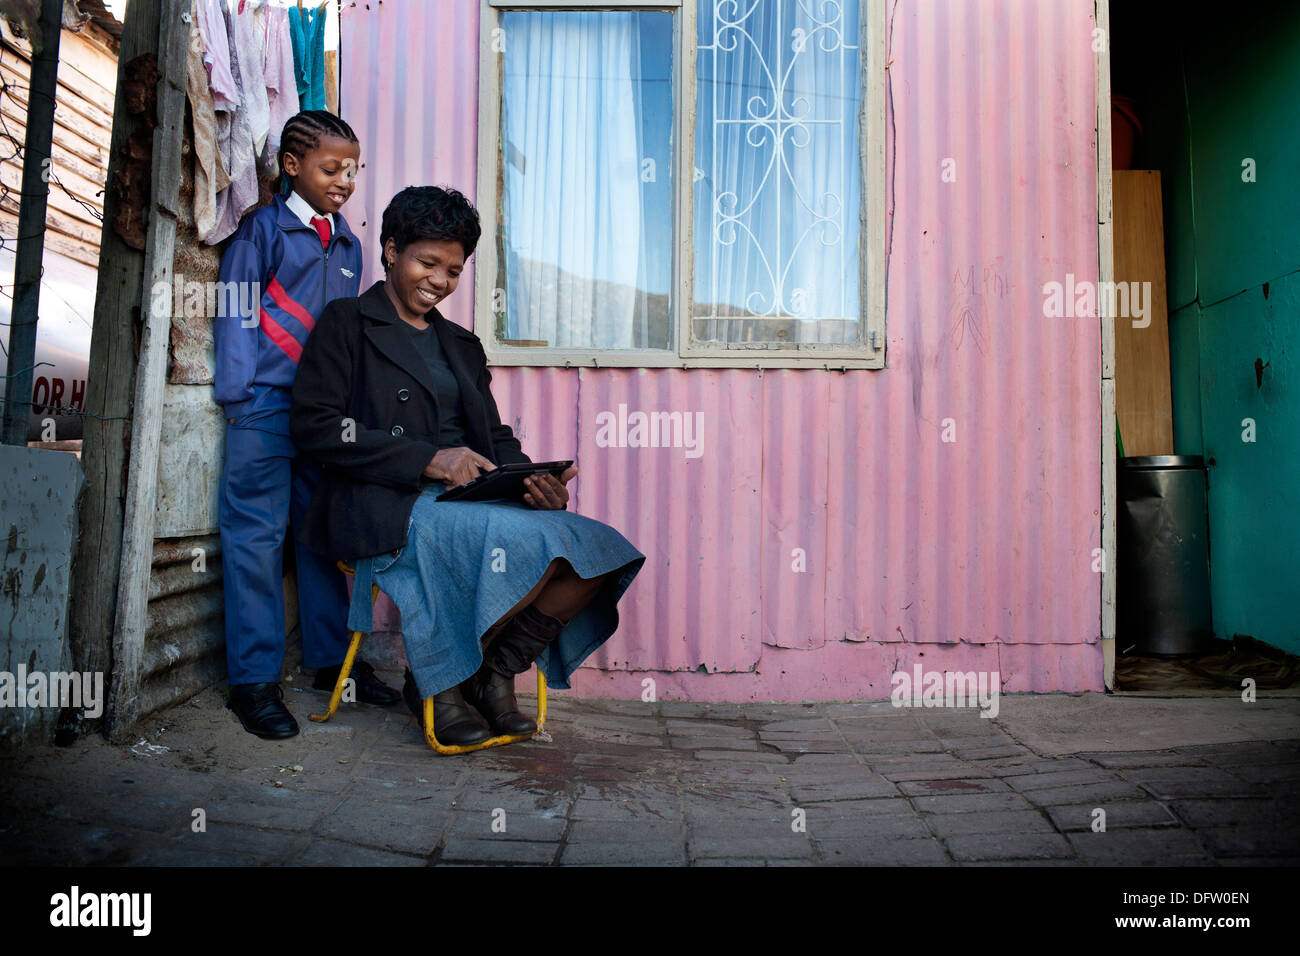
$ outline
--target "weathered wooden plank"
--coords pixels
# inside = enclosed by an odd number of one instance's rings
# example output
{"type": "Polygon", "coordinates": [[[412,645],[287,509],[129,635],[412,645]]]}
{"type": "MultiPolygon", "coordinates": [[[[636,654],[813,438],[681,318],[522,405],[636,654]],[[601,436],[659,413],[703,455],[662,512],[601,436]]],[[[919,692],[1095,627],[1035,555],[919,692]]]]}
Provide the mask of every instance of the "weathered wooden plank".
{"type": "MultiPolygon", "coordinates": [[[[136,370],[135,341],[142,296],[144,253],[128,247],[112,229],[103,233],[88,374],[82,459],[87,484],[79,512],[80,535],[73,572],[73,599],[70,603],[70,641],[75,669],[110,673],[112,666],[112,634],[116,611],[130,427],[129,420],[136,370]]],[[[134,2],[128,6],[123,27],[117,83],[119,89],[133,60],[157,49],[160,13],[157,3],[134,2]]],[[[110,176],[125,164],[125,146],[130,137],[145,125],[145,118],[131,111],[125,96],[115,102],[109,169],[110,176]]],[[[121,199],[110,190],[105,199],[106,222],[114,221],[121,199]]]]}
{"type": "Polygon", "coordinates": [[[221,408],[213,403],[211,387],[198,385],[168,384],[164,389],[162,433],[167,454],[159,464],[156,498],[155,535],[168,538],[213,533],[218,530],[218,493],[224,460],[225,420],[221,408]]]}
{"type": "MultiPolygon", "coordinates": [[[[99,245],[90,245],[82,239],[72,238],[50,227],[47,231],[45,243],[47,249],[94,268],[99,266],[99,245]]],[[[4,229],[8,235],[16,235],[17,216],[0,213],[0,229],[4,229]]]]}
{"type": "Polygon", "coordinates": [[[76,100],[85,104],[83,108],[88,119],[94,119],[96,114],[111,118],[114,90],[102,86],[63,57],[60,63],[60,85],[77,94],[76,100]]]}
{"type": "MultiPolygon", "coordinates": [[[[60,180],[67,182],[66,173],[74,173],[83,180],[94,185],[89,191],[89,197],[97,207],[102,205],[106,170],[109,152],[106,144],[102,152],[89,158],[69,151],[64,131],[56,126],[52,152],[53,170],[60,180]]],[[[80,137],[76,137],[75,142],[81,143],[80,137]]],[[[0,150],[4,150],[4,145],[0,142],[0,150]]]]}
{"type": "MultiPolygon", "coordinates": [[[[65,171],[75,168],[68,161],[69,157],[75,158],[77,168],[87,172],[106,168],[109,154],[109,140],[105,139],[102,146],[88,141],[78,134],[59,124],[57,116],[52,153],[54,160],[54,173],[62,178],[65,171]]],[[[0,105],[0,113],[10,134],[20,138],[26,133],[22,123],[25,118],[25,113],[19,116],[17,108],[9,105],[0,105]]],[[[5,139],[0,139],[0,148],[5,156],[15,152],[14,144],[5,139]]]]}
{"type": "MultiPolygon", "coordinates": [[[[154,136],[163,135],[170,138],[174,148],[160,151],[155,148],[152,172],[155,182],[162,181],[171,184],[170,188],[155,191],[153,202],[155,207],[166,211],[174,223],[179,216],[179,188],[182,178],[182,144],[184,136],[184,121],[187,102],[186,68],[183,62],[180,67],[179,83],[176,76],[164,72],[159,94],[160,124],[154,136]],[[167,112],[162,112],[164,102],[167,102],[167,112]]],[[[182,48],[182,57],[186,54],[182,48]]]]}
{"type": "MultiPolygon", "coordinates": [[[[106,166],[111,138],[111,116],[105,117],[105,125],[87,124],[79,132],[64,121],[67,113],[61,100],[56,108],[54,139],[56,165],[60,168],[68,167],[77,168],[84,176],[89,169],[101,170],[106,166]]],[[[0,102],[0,113],[5,119],[4,129],[0,131],[0,147],[7,154],[22,144],[25,133],[26,111],[26,96],[13,94],[11,86],[10,92],[0,102]]],[[[8,82],[13,82],[13,77],[0,67],[0,75],[8,82]]]]}
{"type": "Polygon", "coordinates": [[[334,50],[325,51],[324,71],[325,75],[326,110],[338,116],[339,110],[338,61],[338,52],[334,50]]]}
{"type": "MultiPolygon", "coordinates": [[[[92,162],[106,153],[111,141],[111,129],[86,119],[75,111],[64,109],[61,100],[55,114],[56,134],[66,145],[69,150],[85,157],[92,162]]],[[[6,95],[0,103],[0,109],[4,111],[6,130],[16,141],[21,142],[27,114],[27,104],[25,96],[16,93],[6,95]]]]}
{"type": "MultiPolygon", "coordinates": [[[[67,220],[77,223],[90,229],[88,236],[92,236],[98,245],[98,225],[101,221],[94,213],[103,213],[94,206],[92,185],[68,175],[60,175],[59,180],[74,195],[86,198],[89,210],[52,181],[49,185],[47,200],[49,213],[58,212],[67,220]]],[[[8,164],[0,164],[0,183],[11,190],[2,202],[6,209],[17,210],[21,192],[21,171],[8,164]]]]}
{"type": "MultiPolygon", "coordinates": [[[[89,42],[81,35],[64,30],[61,34],[58,84],[83,96],[105,113],[112,115],[115,86],[110,85],[114,75],[111,71],[106,75],[105,71],[116,64],[115,58],[103,48],[89,42]]],[[[24,79],[30,67],[30,50],[26,43],[9,33],[6,23],[4,33],[5,61],[23,72],[24,79]]]]}
{"type": "Polygon", "coordinates": [[[1117,170],[1113,182],[1114,234],[1114,266],[1116,283],[1139,289],[1148,309],[1138,328],[1132,315],[1118,315],[1114,321],[1116,404],[1126,456],[1173,455],[1173,419],[1161,192],[1159,171],[1117,170]]]}
{"type": "MultiPolygon", "coordinates": [[[[67,215],[57,208],[52,208],[47,218],[47,231],[59,232],[71,240],[86,243],[92,249],[98,248],[101,237],[100,224],[88,216],[77,218],[67,215]]],[[[7,222],[12,221],[16,230],[18,201],[16,195],[11,195],[0,203],[0,216],[7,222]]],[[[8,235],[18,235],[13,230],[8,235]]]]}
{"type": "MultiPolygon", "coordinates": [[[[110,709],[110,737],[118,742],[130,737],[141,708],[139,695],[148,625],[148,599],[154,537],[158,468],[171,308],[145,309],[137,372],[131,442],[131,464],[128,474],[113,643],[114,668],[110,709]]],[[[153,134],[151,204],[144,263],[145,292],[160,283],[170,286],[172,280],[185,108],[185,74],[189,26],[181,18],[191,7],[187,0],[163,0],[158,37],[157,125],[153,134]]]]}
{"type": "MultiPolygon", "coordinates": [[[[68,199],[68,192],[83,199],[99,213],[103,200],[100,194],[104,189],[101,172],[91,178],[87,178],[69,167],[61,167],[58,163],[59,150],[55,149],[53,161],[50,165],[52,175],[49,183],[51,195],[49,202],[54,203],[54,192],[68,199]]],[[[0,179],[11,189],[16,190],[19,182],[18,171],[14,163],[0,164],[0,179]]],[[[78,206],[82,213],[86,211],[78,206]]]]}
{"type": "MultiPolygon", "coordinates": [[[[106,146],[111,132],[112,113],[102,110],[98,106],[83,99],[81,90],[60,83],[56,111],[56,121],[72,124],[79,124],[99,130],[106,146]]],[[[0,61],[0,72],[8,86],[5,97],[20,108],[19,112],[25,115],[27,107],[27,71],[16,69],[10,61],[0,61]]]]}
{"type": "Polygon", "coordinates": [[[110,94],[109,112],[111,112],[111,97],[116,87],[118,54],[111,37],[96,28],[71,34],[65,30],[65,41],[70,37],[75,37],[77,42],[68,43],[67,63],[110,94]]]}
{"type": "Polygon", "coordinates": [[[98,85],[112,92],[115,88],[117,76],[117,53],[112,47],[111,37],[97,30],[83,30],[74,33],[65,30],[65,39],[75,38],[76,42],[68,44],[68,53],[65,59],[68,64],[82,73],[98,85]]]}
{"type": "Polygon", "coordinates": [[[60,135],[61,131],[56,129],[56,136],[52,153],[54,172],[60,179],[64,179],[64,171],[70,171],[89,183],[95,184],[90,196],[96,205],[102,206],[109,152],[106,146],[101,155],[91,159],[73,152],[63,142],[60,135]]]}

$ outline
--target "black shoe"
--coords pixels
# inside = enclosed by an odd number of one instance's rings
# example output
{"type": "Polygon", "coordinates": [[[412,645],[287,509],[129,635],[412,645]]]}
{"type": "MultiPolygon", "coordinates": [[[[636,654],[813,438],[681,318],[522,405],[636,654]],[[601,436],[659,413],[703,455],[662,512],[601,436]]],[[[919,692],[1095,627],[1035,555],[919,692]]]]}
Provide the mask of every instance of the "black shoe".
{"type": "MultiPolygon", "coordinates": [[[[466,704],[458,687],[454,686],[434,696],[434,722],[435,736],[440,744],[452,746],[470,746],[490,739],[494,735],[484,718],[466,704]]],[[[412,673],[406,669],[402,697],[420,725],[424,729],[424,706],[412,673]]]]}
{"type": "Polygon", "coordinates": [[[293,716],[283,704],[283,693],[278,683],[231,684],[228,706],[238,717],[245,730],[261,738],[272,740],[289,738],[299,734],[299,727],[293,716]]]}
{"type": "Polygon", "coordinates": [[[459,686],[464,700],[484,716],[495,733],[507,735],[534,734],[537,730],[537,723],[519,711],[514,692],[514,678],[500,675],[486,665],[459,686]]]}
{"type": "MultiPolygon", "coordinates": [[[[355,681],[357,702],[381,706],[391,706],[403,698],[401,694],[378,679],[372,665],[358,658],[354,660],[350,675],[355,681]]],[[[336,685],[342,664],[335,666],[317,669],[313,684],[313,689],[332,692],[336,685]]]]}

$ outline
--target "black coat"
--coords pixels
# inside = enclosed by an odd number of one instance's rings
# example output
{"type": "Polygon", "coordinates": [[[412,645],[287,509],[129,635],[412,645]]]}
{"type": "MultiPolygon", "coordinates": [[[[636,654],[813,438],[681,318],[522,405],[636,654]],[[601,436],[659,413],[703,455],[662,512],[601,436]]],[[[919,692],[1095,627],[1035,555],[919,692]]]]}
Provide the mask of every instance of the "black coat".
{"type": "MultiPolygon", "coordinates": [[[[383,554],[405,546],[409,515],[422,488],[431,481],[421,474],[438,449],[439,413],[434,382],[380,281],[357,298],[335,299],[324,308],[303,350],[292,392],[291,433],[297,449],[322,463],[324,475],[298,537],[311,549],[331,559],[353,559],[383,554]],[[356,423],[351,436],[346,433],[346,418],[356,423]]],[[[529,461],[509,426],[502,424],[491,391],[484,350],[477,336],[445,319],[434,308],[427,315],[460,386],[463,424],[468,446],[498,465],[529,461]]]]}

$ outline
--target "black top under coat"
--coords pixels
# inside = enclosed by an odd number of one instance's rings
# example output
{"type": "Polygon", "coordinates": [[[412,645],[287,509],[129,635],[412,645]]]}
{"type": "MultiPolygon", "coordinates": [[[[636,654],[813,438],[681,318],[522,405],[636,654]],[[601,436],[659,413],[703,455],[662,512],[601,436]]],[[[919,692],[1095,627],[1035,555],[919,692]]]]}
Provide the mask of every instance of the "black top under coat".
{"type": "Polygon", "coordinates": [[[437,337],[431,325],[422,330],[403,320],[403,324],[411,336],[415,347],[428,366],[434,382],[439,415],[439,431],[437,443],[439,449],[461,447],[466,445],[460,386],[437,337]]]}

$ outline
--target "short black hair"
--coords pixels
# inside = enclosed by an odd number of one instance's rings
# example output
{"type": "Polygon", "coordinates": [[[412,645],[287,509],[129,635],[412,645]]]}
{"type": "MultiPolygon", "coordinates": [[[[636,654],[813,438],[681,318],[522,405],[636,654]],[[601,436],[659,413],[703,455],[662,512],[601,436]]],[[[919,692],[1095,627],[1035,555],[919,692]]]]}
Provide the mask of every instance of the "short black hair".
{"type": "Polygon", "coordinates": [[[291,178],[284,171],[283,160],[284,154],[292,154],[302,161],[309,152],[319,147],[321,135],[332,136],[351,142],[360,142],[350,126],[339,117],[325,110],[305,110],[296,114],[286,122],[281,135],[281,144],[277,154],[277,161],[280,171],[278,183],[281,193],[286,192],[291,185],[291,178]]]}
{"type": "Polygon", "coordinates": [[[395,195],[383,213],[380,233],[381,259],[387,272],[388,264],[383,258],[383,250],[389,238],[393,238],[398,254],[412,243],[426,240],[455,241],[461,244],[466,260],[473,253],[482,232],[477,210],[462,193],[453,188],[433,186],[408,186],[395,195]]]}

